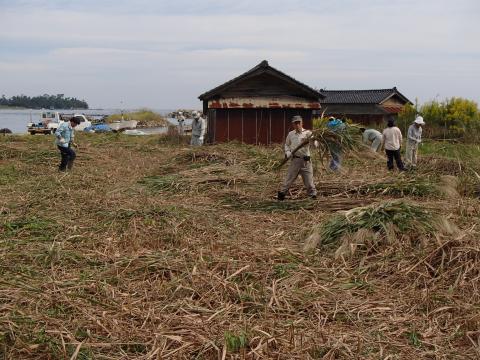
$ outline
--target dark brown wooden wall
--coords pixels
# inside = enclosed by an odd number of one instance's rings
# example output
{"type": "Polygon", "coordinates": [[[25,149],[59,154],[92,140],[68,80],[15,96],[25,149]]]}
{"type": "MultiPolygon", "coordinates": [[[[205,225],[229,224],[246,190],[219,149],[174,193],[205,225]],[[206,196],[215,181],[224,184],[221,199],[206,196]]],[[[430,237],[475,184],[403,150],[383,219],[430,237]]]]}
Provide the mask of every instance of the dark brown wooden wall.
{"type": "Polygon", "coordinates": [[[252,144],[263,144],[280,143],[284,142],[287,133],[292,130],[291,124],[291,120],[294,115],[302,115],[304,128],[312,129],[312,110],[308,109],[209,109],[208,114],[207,138],[210,143],[226,142],[235,140],[241,142],[252,144]]]}
{"type": "MultiPolygon", "coordinates": [[[[294,84],[289,84],[275,76],[267,73],[245,79],[238,83],[232,88],[228,89],[217,95],[222,98],[237,97],[251,97],[252,95],[259,96],[288,96],[312,99],[312,95],[307,93],[296,85],[294,84]]],[[[318,98],[313,97],[313,100],[318,101],[318,98]]]]}

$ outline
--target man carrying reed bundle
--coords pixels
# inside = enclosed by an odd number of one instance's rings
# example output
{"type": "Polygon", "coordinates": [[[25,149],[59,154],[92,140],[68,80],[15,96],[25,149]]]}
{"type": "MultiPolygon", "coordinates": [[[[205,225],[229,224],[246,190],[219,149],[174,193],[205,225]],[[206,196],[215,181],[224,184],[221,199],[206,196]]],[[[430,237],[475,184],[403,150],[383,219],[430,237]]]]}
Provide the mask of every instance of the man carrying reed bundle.
{"type": "MultiPolygon", "coordinates": [[[[330,170],[335,171],[339,171],[341,167],[342,160],[343,154],[343,148],[342,144],[336,141],[329,141],[328,144],[329,152],[330,150],[331,160],[329,166],[330,170]]],[[[344,122],[332,116],[329,120],[326,126],[332,132],[340,134],[346,132],[346,126],[344,122]]]]}
{"type": "MultiPolygon", "coordinates": [[[[312,133],[310,130],[303,129],[303,121],[301,116],[294,116],[292,119],[294,130],[288,133],[285,143],[285,158],[291,160],[284,183],[281,189],[278,193],[278,200],[283,201],[289,188],[297,178],[299,174],[301,175],[308,194],[311,198],[315,199],[317,192],[313,180],[313,169],[311,161],[310,146],[309,138],[313,142],[312,133]],[[307,142],[308,143],[299,148],[300,144],[307,142]]],[[[315,142],[315,146],[317,146],[316,141],[315,142]]]]}

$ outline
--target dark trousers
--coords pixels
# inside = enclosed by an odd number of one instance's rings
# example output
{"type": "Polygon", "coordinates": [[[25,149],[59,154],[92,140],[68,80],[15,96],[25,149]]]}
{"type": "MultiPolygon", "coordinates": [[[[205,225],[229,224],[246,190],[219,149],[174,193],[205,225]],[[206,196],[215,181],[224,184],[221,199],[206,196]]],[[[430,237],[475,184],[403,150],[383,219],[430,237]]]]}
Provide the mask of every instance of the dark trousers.
{"type": "Polygon", "coordinates": [[[65,171],[68,169],[72,169],[73,165],[73,163],[76,157],[76,152],[75,154],[74,150],[69,147],[67,147],[57,146],[60,151],[61,155],[61,162],[59,166],[59,170],[61,171],[65,171]]]}
{"type": "Polygon", "coordinates": [[[393,164],[394,158],[396,163],[398,169],[402,171],[404,170],[404,165],[401,159],[401,156],[400,149],[396,150],[387,150],[386,148],[387,162],[387,167],[389,170],[393,170],[394,166],[394,162],[393,164]]]}

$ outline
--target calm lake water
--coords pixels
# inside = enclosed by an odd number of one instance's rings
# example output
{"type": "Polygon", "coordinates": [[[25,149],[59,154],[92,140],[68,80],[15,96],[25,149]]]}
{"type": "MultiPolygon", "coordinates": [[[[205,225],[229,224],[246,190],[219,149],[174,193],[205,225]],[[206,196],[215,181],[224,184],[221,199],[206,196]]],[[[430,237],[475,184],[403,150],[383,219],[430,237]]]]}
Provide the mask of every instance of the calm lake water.
{"type": "MultiPolygon", "coordinates": [[[[20,134],[27,134],[27,123],[31,122],[39,122],[41,118],[41,114],[46,110],[35,110],[23,109],[19,110],[15,109],[0,109],[0,129],[5,128],[10,129],[13,133],[20,134]]],[[[78,110],[51,110],[66,114],[81,113],[88,115],[103,115],[120,114],[120,109],[100,109],[78,110]]],[[[172,110],[153,110],[156,112],[165,116],[172,110]]],[[[164,129],[158,128],[158,130],[148,129],[148,133],[160,133],[166,130],[164,129]]],[[[173,124],[177,124],[175,119],[167,118],[173,124]]],[[[125,110],[125,112],[135,111],[133,110],[125,110]]]]}

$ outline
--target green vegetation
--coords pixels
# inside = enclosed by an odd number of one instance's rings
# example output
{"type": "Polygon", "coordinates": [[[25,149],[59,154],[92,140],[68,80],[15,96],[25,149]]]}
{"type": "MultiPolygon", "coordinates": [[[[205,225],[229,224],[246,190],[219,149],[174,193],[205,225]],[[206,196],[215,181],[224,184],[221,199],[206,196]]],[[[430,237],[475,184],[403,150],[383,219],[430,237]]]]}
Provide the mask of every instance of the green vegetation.
{"type": "Polygon", "coordinates": [[[247,335],[243,332],[237,335],[229,331],[227,331],[224,336],[228,351],[231,352],[237,352],[241,349],[246,348],[248,345],[248,339],[247,335]]]}
{"type": "Polygon", "coordinates": [[[476,144],[453,143],[451,142],[437,142],[428,140],[420,145],[419,151],[424,155],[431,155],[442,156],[446,158],[471,161],[476,162],[480,161],[480,145],[476,144]]]}
{"type": "Polygon", "coordinates": [[[466,99],[454,97],[448,98],[443,101],[434,100],[426,103],[420,106],[418,104],[414,106],[407,105],[399,115],[399,126],[404,132],[410,123],[415,119],[416,113],[422,115],[427,125],[425,128],[425,136],[430,138],[459,139],[470,142],[476,142],[480,133],[480,111],[476,102],[466,99]]]}
{"type": "Polygon", "coordinates": [[[9,107],[13,107],[37,109],[45,108],[46,109],[52,108],[57,109],[88,109],[88,104],[83,100],[79,100],[75,98],[67,97],[63,94],[51,95],[46,94],[39,96],[31,97],[24,95],[13,96],[10,98],[6,98],[4,94],[0,99],[0,106],[9,107]]]}
{"type": "Polygon", "coordinates": [[[393,182],[378,182],[371,184],[367,184],[358,188],[358,192],[364,194],[377,194],[393,196],[397,197],[412,196],[425,197],[438,195],[438,191],[435,187],[431,179],[415,178],[410,179],[398,179],[393,182]]]}
{"type": "Polygon", "coordinates": [[[123,115],[124,120],[134,120],[138,121],[137,127],[152,127],[167,126],[168,124],[167,120],[161,115],[150,110],[146,109],[142,109],[134,112],[130,112],[122,114],[114,114],[109,116],[106,120],[106,122],[112,122],[121,120],[123,115]]]}

